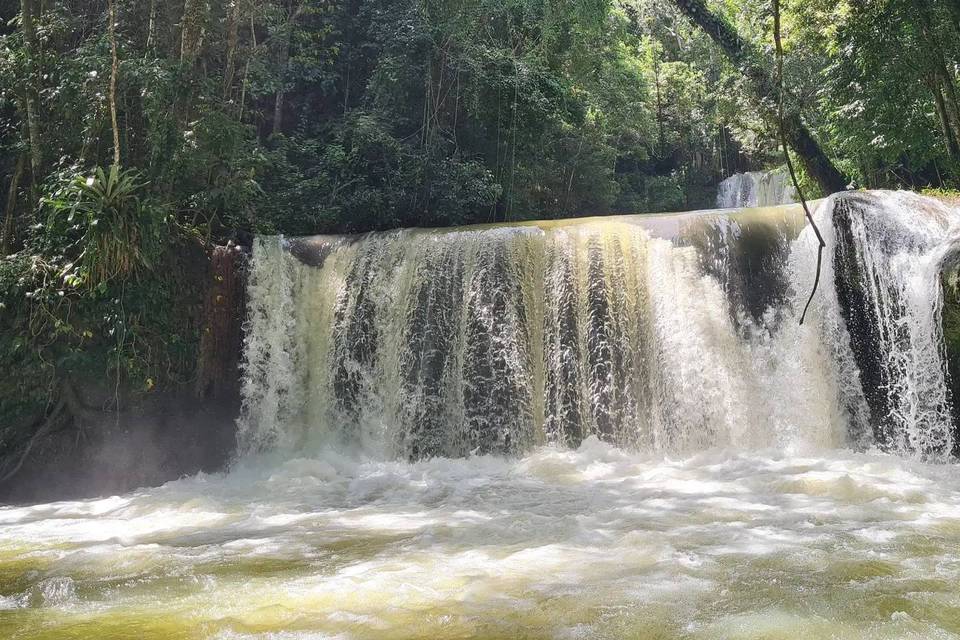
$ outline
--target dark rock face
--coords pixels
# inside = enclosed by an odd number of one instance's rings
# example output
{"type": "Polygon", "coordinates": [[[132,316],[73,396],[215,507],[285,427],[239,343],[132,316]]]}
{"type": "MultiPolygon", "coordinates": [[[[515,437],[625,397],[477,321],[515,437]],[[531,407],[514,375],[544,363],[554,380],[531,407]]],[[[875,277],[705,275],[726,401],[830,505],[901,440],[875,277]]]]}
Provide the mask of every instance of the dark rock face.
{"type": "Polygon", "coordinates": [[[861,382],[869,409],[874,441],[883,447],[890,439],[889,426],[886,419],[889,414],[889,399],[885,390],[888,384],[886,377],[887,370],[883,365],[884,356],[876,315],[867,293],[867,285],[863,280],[866,276],[859,267],[860,261],[857,256],[857,247],[850,230],[851,216],[862,215],[861,208],[870,204],[853,194],[838,200],[833,213],[833,218],[837,241],[834,248],[835,280],[834,284],[840,305],[850,337],[851,347],[861,378],[861,382]]]}
{"type": "MultiPolygon", "coordinates": [[[[19,503],[111,495],[146,486],[153,486],[201,471],[215,472],[225,468],[235,448],[235,419],[239,409],[239,394],[212,399],[200,399],[186,389],[181,392],[157,393],[128,408],[120,417],[105,411],[99,423],[67,428],[47,438],[25,462],[18,474],[0,488],[0,501],[19,503]]],[[[84,388],[79,394],[88,395],[84,388]]]]}
{"type": "MultiPolygon", "coordinates": [[[[851,350],[858,368],[862,387],[869,410],[874,442],[879,448],[896,452],[897,425],[893,415],[898,399],[896,392],[897,371],[890,369],[890,343],[899,344],[908,342],[908,336],[902,334],[903,326],[892,331],[888,320],[885,330],[879,315],[877,301],[871,298],[870,290],[882,288],[882,282],[864,267],[863,248],[855,241],[852,226],[854,221],[866,215],[878,206],[875,195],[868,192],[845,194],[837,200],[832,213],[836,239],[834,250],[834,284],[844,321],[850,337],[851,350]]],[[[923,455],[948,453],[957,456],[960,451],[960,336],[960,290],[957,286],[960,260],[955,249],[942,261],[940,284],[944,295],[940,318],[943,337],[942,354],[946,366],[947,398],[948,407],[953,419],[953,450],[935,449],[918,451],[923,455]]],[[[890,290],[889,297],[884,303],[888,306],[904,305],[903,301],[890,290]]]]}
{"type": "Polygon", "coordinates": [[[953,456],[960,457],[960,254],[949,255],[945,262],[941,277],[941,284],[944,295],[944,304],[942,314],[942,324],[944,339],[944,346],[948,372],[948,382],[955,428],[953,456]]]}
{"type": "Polygon", "coordinates": [[[246,266],[246,255],[240,247],[232,244],[214,247],[209,255],[209,274],[207,281],[197,367],[196,396],[203,398],[216,398],[236,394],[242,343],[242,322],[245,306],[246,266]]]}
{"type": "MultiPolygon", "coordinates": [[[[0,503],[23,503],[111,495],[146,486],[153,486],[200,472],[224,471],[236,451],[236,420],[240,410],[240,376],[239,372],[246,279],[246,252],[233,244],[209,250],[206,271],[198,261],[198,289],[203,291],[203,311],[193,322],[198,322],[200,335],[194,379],[152,391],[131,390],[102,378],[103,372],[92,374],[88,380],[74,375],[69,391],[72,401],[71,417],[35,443],[19,470],[0,486],[0,503]]],[[[5,454],[20,457],[20,451],[5,454]]]]}

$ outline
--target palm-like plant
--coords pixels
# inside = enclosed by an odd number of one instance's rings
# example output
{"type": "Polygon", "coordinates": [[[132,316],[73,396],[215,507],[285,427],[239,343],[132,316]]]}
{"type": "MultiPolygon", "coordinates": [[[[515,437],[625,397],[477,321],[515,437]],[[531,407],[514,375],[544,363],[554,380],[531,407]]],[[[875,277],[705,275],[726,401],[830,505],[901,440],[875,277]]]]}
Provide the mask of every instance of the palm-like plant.
{"type": "Polygon", "coordinates": [[[58,208],[69,210],[67,221],[83,228],[82,251],[74,264],[79,268],[79,273],[71,276],[76,284],[81,280],[92,287],[119,277],[128,277],[140,269],[151,267],[160,243],[160,217],[157,209],[141,197],[147,184],[140,181],[140,174],[134,170],[123,170],[114,164],[107,172],[98,167],[91,177],[77,176],[70,185],[65,198],[59,201],[58,208]]]}

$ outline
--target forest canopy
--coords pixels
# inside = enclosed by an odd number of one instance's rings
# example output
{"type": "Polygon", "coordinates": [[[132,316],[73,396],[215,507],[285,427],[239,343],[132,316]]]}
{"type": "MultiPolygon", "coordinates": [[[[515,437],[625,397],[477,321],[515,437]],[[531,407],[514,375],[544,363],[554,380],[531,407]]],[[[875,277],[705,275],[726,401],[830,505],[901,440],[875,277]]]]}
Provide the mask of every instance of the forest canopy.
{"type": "MultiPolygon", "coordinates": [[[[308,233],[682,209],[710,205],[717,181],[736,171],[776,164],[776,129],[738,67],[697,26],[684,18],[672,0],[296,0],[6,1],[0,48],[0,170],[11,206],[5,211],[4,244],[7,253],[30,242],[63,194],[75,180],[114,163],[135,174],[142,198],[187,225],[221,231],[308,233]]],[[[788,0],[783,2],[787,98],[840,168],[860,186],[951,186],[960,157],[960,114],[956,86],[960,8],[955,0],[880,0],[871,2],[788,0]]],[[[769,0],[725,1],[707,5],[750,45],[757,66],[774,70],[769,0]]]]}
{"type": "MultiPolygon", "coordinates": [[[[83,370],[106,371],[139,390],[195,378],[198,332],[185,247],[205,247],[254,234],[350,233],[410,226],[440,226],[615,213],[639,213],[712,207],[718,182],[732,173],[781,165],[773,79],[779,81],[769,0],[76,0],[0,0],[0,321],[0,369],[19,372],[0,387],[0,409],[29,427],[49,412],[60,382],[83,370]]],[[[855,187],[954,188],[960,180],[960,0],[782,0],[783,94],[794,154],[813,144],[837,177],[855,187]]],[[[819,195],[822,179],[800,172],[807,195],[819,195]]]]}

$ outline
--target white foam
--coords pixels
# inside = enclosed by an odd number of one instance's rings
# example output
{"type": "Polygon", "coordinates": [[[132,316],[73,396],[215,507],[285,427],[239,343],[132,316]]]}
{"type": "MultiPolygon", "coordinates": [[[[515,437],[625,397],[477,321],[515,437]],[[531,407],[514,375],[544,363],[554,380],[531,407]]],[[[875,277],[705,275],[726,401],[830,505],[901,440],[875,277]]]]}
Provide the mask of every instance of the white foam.
{"type": "Polygon", "coordinates": [[[798,628],[817,620],[809,637],[861,637],[855,630],[864,619],[881,626],[903,620],[871,602],[893,589],[928,632],[946,623],[922,604],[932,598],[949,598],[960,575],[960,480],[951,468],[885,456],[843,452],[800,458],[777,453],[706,452],[686,459],[625,452],[591,437],[576,451],[544,446],[517,460],[488,456],[407,463],[378,461],[330,452],[314,465],[297,459],[280,465],[251,459],[236,473],[183,480],[125,497],[119,511],[105,518],[97,501],[60,502],[55,513],[41,507],[4,508],[0,549],[18,549],[1,557],[38,563],[25,607],[41,607],[23,625],[51,623],[42,610],[56,610],[59,621],[75,616],[106,620],[132,610],[167,620],[173,612],[189,610],[213,637],[434,637],[496,630],[509,636],[534,627],[547,636],[601,637],[652,619],[665,637],[682,637],[671,625],[696,629],[710,637],[749,628],[798,628]]]}

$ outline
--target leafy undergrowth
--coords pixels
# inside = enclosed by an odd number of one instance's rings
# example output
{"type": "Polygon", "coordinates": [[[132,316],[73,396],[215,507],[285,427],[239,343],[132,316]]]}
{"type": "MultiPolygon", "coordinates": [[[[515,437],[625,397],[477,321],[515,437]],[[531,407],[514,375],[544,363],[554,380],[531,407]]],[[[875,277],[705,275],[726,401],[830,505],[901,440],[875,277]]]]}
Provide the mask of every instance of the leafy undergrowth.
{"type": "Polygon", "coordinates": [[[89,178],[69,177],[44,204],[48,214],[45,223],[34,227],[22,250],[0,259],[0,369],[10,374],[0,377],[0,450],[6,455],[0,462],[0,479],[4,479],[37,432],[76,427],[79,402],[71,388],[101,389],[99,405],[90,410],[115,409],[121,399],[188,384],[195,374],[206,266],[204,244],[199,233],[169,222],[161,204],[145,198],[137,175],[115,167],[89,178]]]}

